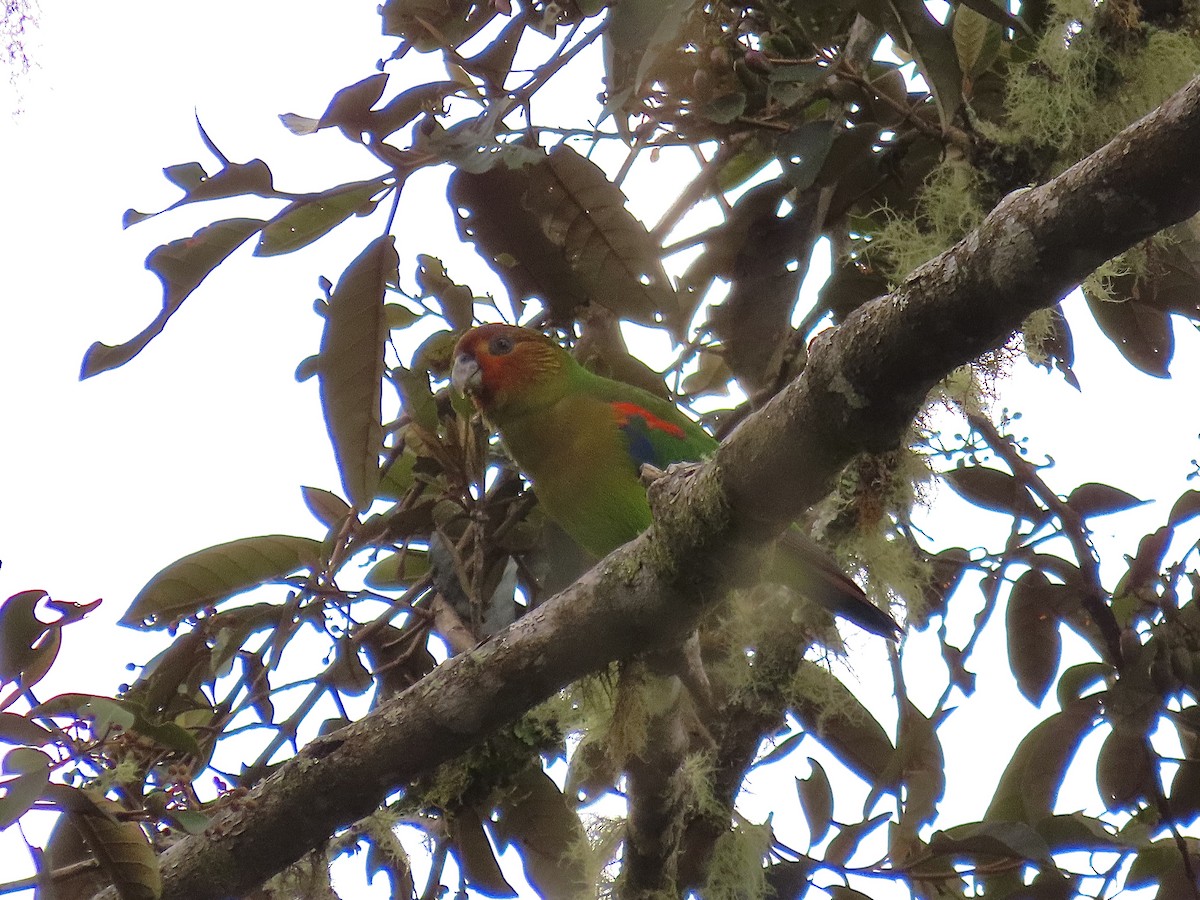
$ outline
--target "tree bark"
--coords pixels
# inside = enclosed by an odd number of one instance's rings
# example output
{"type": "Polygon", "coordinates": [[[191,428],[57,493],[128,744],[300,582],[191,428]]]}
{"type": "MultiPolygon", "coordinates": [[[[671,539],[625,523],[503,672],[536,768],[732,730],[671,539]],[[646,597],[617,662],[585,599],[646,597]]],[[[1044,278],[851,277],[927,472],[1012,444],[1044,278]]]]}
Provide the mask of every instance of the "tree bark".
{"type": "Polygon", "coordinates": [[[333,734],[314,740],[241,802],[217,814],[206,833],[183,839],[161,857],[165,898],[222,898],[240,895],[319,845],[335,829],[370,813],[386,794],[461,752],[571,682],[618,659],[685,639],[705,606],[721,598],[743,560],[824,494],[831,478],[856,453],[894,448],[932,387],[951,370],[1002,344],[1032,311],[1053,305],[1100,263],[1154,233],[1195,214],[1200,200],[1200,78],[1098,151],[1044,186],[1008,195],[975,232],[912,274],[894,293],[865,305],[840,326],[815,340],[806,372],[736,430],[706,464],[653,485],[656,522],[648,532],[603,560],[576,584],[468,653],[455,657],[369,716],[333,734]]]}

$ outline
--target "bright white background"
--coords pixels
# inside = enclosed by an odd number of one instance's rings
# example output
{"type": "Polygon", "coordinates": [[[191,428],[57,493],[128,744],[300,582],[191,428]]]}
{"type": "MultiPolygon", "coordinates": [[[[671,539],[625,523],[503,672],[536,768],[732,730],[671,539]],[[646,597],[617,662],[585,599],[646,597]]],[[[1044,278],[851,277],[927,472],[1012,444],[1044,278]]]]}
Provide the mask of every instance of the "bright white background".
{"type": "MultiPolygon", "coordinates": [[[[245,246],[192,296],[148,349],[122,369],[79,383],[81,355],[94,339],[119,344],[140,330],[161,307],[158,280],[141,266],[150,249],[225,215],[269,215],[279,205],[246,199],[194,206],[121,231],[124,209],[161,210],[179,195],[160,168],[195,159],[216,170],[196,132],[194,113],[231,160],[266,159],[280,188],[302,192],[380,173],[379,163],[332,131],[297,139],[278,123],[279,112],[319,116],[334,90],[369,75],[395,43],[380,36],[375,3],[261,2],[160,3],[137,0],[120,5],[47,4],[26,43],[35,68],[10,88],[0,109],[0,273],[3,292],[0,354],[0,596],[39,587],[64,601],[105,600],[86,626],[67,628],[60,664],[37,691],[43,698],[64,690],[111,692],[128,677],[124,663],[149,659],[158,640],[113,625],[142,584],[161,566],[193,550],[238,537],[273,532],[322,535],[299,497],[301,483],[339,489],[313,382],[296,383],[295,364],[316,349],[321,323],[311,310],[318,274],[334,279],[383,223],[381,217],[347,226],[297,255],[255,260],[245,246]]],[[[1157,503],[1101,521],[1097,539],[1108,554],[1107,583],[1115,584],[1121,552],[1134,553],[1137,537],[1161,523],[1199,453],[1195,396],[1200,377],[1195,331],[1181,325],[1173,382],[1134,373],[1081,316],[1075,315],[1081,395],[1054,376],[1021,365],[1005,385],[1001,403],[1026,413],[1017,429],[1035,436],[1034,456],[1051,452],[1059,463],[1046,477],[1064,492],[1084,480],[1107,481],[1157,503]]],[[[952,773],[944,806],[946,824],[979,819],[1016,740],[1055,707],[1033,710],[1011,688],[999,629],[973,658],[980,693],[941,729],[952,773]]],[[[439,172],[410,182],[396,232],[406,279],[416,251],[444,255],[454,276],[480,290],[496,289],[469,251],[458,257],[439,172]]],[[[968,547],[1002,537],[1003,517],[975,514],[943,488],[928,522],[933,535],[968,547]]],[[[925,711],[934,703],[945,678],[934,639],[916,635],[906,652],[910,690],[925,711]]],[[[858,636],[851,665],[874,709],[889,722],[885,656],[879,643],[858,636]]],[[[747,816],[759,822],[805,766],[798,760],[768,768],[743,797],[747,816]]],[[[652,222],[671,188],[654,191],[655,179],[671,181],[666,162],[628,187],[634,209],[652,222]]],[[[0,836],[0,883],[31,872],[25,852],[14,829],[0,836]]],[[[1060,799],[1061,811],[1099,808],[1086,776],[1060,799]]],[[[393,71],[414,81],[439,77],[434,60],[410,58],[393,71]]],[[[950,635],[964,641],[976,598],[961,597],[950,635]]],[[[798,804],[774,820],[784,839],[798,804]]],[[[580,81],[579,94],[590,105],[599,82],[580,81]]],[[[835,818],[854,822],[855,806],[846,803],[835,818]]]]}

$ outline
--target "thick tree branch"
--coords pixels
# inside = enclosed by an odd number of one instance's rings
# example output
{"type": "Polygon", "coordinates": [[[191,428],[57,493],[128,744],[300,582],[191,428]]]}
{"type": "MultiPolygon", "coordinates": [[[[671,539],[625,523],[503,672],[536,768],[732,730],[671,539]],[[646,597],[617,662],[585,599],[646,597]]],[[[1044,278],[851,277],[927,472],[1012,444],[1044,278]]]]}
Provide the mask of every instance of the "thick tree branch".
{"type": "Polygon", "coordinates": [[[653,529],[605,559],[573,586],[467,654],[456,657],[363,720],[311,743],[235,807],[220,813],[205,834],[186,838],[162,856],[165,897],[198,899],[237,896],[321,843],[332,830],[370,813],[387,793],[455,756],[570,682],[646,649],[684,640],[702,608],[722,597],[734,562],[775,534],[826,491],[830,478],[854,453],[894,448],[931,387],[950,370],[999,345],[1035,309],[1051,306],[1097,265],[1147,236],[1196,213],[1200,204],[1200,87],[1199,78],[1097,152],[1046,185],[1007,197],[974,233],[914,273],[894,294],[868,304],[814,343],[807,370],[724,442],[713,460],[685,477],[662,479],[654,492],[658,517],[653,529]]]}
{"type": "Polygon", "coordinates": [[[675,885],[677,857],[688,800],[679,781],[680,764],[692,746],[685,725],[684,699],[677,678],[659,674],[630,689],[676,695],[676,700],[661,711],[650,716],[644,746],[626,762],[628,810],[622,868],[617,894],[623,900],[647,900],[671,894],[675,885]]]}

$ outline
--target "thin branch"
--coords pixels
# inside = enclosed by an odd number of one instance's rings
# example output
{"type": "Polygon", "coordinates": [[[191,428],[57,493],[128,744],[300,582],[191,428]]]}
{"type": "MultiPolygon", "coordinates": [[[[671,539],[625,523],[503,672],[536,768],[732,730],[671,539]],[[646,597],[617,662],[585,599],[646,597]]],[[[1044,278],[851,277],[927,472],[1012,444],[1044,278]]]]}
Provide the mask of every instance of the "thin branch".
{"type": "Polygon", "coordinates": [[[1091,541],[1084,519],[1049,487],[1041,477],[1036,467],[1022,456],[1010,438],[1000,433],[990,420],[978,414],[967,413],[968,424],[981,434],[992,448],[1009,467],[1015,477],[1027,487],[1059,520],[1062,526],[1062,534],[1070,543],[1084,580],[1081,603],[1102,633],[1108,653],[1108,661],[1119,668],[1121,663],[1120,628],[1106,601],[1108,595],[1102,584],[1099,568],[1099,560],[1091,541]]]}

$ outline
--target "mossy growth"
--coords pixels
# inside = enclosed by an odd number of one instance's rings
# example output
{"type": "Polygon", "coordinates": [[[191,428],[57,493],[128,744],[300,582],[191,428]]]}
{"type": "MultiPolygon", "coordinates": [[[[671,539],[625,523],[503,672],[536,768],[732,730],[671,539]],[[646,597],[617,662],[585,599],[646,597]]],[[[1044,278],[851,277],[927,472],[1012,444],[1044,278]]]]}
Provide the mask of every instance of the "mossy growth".
{"type": "Polygon", "coordinates": [[[676,778],[682,796],[686,799],[688,807],[697,815],[704,818],[727,817],[730,811],[726,805],[716,797],[713,791],[714,773],[712,756],[704,751],[686,754],[679,768],[676,778]]]}
{"type": "Polygon", "coordinates": [[[739,821],[719,839],[714,847],[706,884],[701,894],[707,900],[759,900],[767,895],[765,860],[772,840],[772,831],[769,823],[757,825],[743,821],[739,821]]]}
{"type": "Polygon", "coordinates": [[[993,382],[982,380],[978,371],[971,366],[960,366],[947,375],[939,384],[931,396],[951,410],[959,410],[973,414],[985,414],[995,397],[993,382]]]}
{"type": "Polygon", "coordinates": [[[932,475],[927,454],[919,451],[924,441],[917,425],[911,432],[904,448],[881,454],[861,454],[845,465],[833,491],[814,508],[814,532],[827,541],[843,563],[859,570],[866,592],[877,603],[885,607],[918,602],[930,578],[929,566],[914,554],[910,542],[903,537],[915,507],[927,503],[927,491],[932,475]]]}
{"type": "Polygon", "coordinates": [[[323,850],[315,850],[306,855],[274,876],[263,884],[256,893],[261,897],[270,898],[315,897],[328,896],[330,889],[329,859],[323,850]]]}
{"type": "Polygon", "coordinates": [[[721,687],[726,706],[748,709],[761,708],[764,713],[777,712],[780,708],[782,692],[791,679],[796,660],[796,650],[819,638],[836,647],[839,638],[835,629],[825,634],[815,634],[813,623],[819,621],[807,602],[785,587],[764,582],[751,588],[733,593],[718,625],[708,629],[702,634],[703,654],[712,680],[721,687]]]}
{"type": "Polygon", "coordinates": [[[1127,125],[1149,112],[1194,76],[1200,65],[1200,35],[1189,25],[1170,31],[1139,23],[1133,4],[1109,3],[1098,5],[1082,0],[1056,0],[1049,23],[1026,66],[1013,66],[1007,76],[1004,123],[980,125],[984,135],[1005,144],[1055,148],[1058,157],[1054,169],[1061,170],[1102,145],[1127,125]]]}
{"type": "MultiPolygon", "coordinates": [[[[1004,73],[1004,113],[998,121],[973,119],[977,148],[971,161],[952,149],[927,178],[911,215],[899,215],[883,208],[871,217],[881,224],[863,230],[871,237],[858,249],[894,284],[970,232],[1015,180],[1039,181],[1052,177],[1110,140],[1116,133],[1152,110],[1200,71],[1200,12],[1193,1],[1175,27],[1166,29],[1142,22],[1133,0],[1107,0],[1099,5],[1089,0],[1053,0],[1047,24],[1028,55],[1013,60],[1004,73]]],[[[1137,260],[1121,258],[1112,271],[1094,275],[1098,298],[1114,272],[1137,269],[1137,260]]]]}
{"type": "Polygon", "coordinates": [[[986,192],[982,174],[959,157],[946,159],[931,172],[922,188],[913,217],[897,215],[884,208],[875,215],[883,218],[883,223],[872,232],[864,253],[894,286],[917,267],[950,247],[982,222],[986,213],[981,198],[986,192]]]}
{"type": "Polygon", "coordinates": [[[434,772],[410,785],[398,808],[413,811],[430,808],[441,810],[451,810],[492,801],[495,792],[527,769],[533,757],[540,754],[562,754],[564,732],[559,719],[566,700],[560,695],[536,707],[516,722],[494,734],[456,758],[438,767],[434,772]]]}

